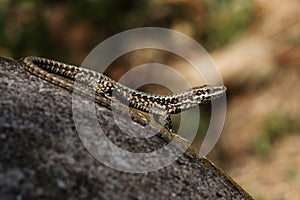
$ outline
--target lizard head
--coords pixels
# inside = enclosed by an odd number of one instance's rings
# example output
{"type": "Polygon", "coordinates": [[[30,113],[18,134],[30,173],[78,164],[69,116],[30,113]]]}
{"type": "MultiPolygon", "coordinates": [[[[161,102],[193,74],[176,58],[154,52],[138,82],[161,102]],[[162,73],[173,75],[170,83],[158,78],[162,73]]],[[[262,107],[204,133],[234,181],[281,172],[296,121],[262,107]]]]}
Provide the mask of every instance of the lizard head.
{"type": "Polygon", "coordinates": [[[211,101],[219,97],[225,93],[226,92],[226,88],[225,86],[221,86],[203,85],[205,86],[201,86],[193,88],[193,100],[197,102],[199,103],[197,104],[201,104],[206,102],[211,101]]]}

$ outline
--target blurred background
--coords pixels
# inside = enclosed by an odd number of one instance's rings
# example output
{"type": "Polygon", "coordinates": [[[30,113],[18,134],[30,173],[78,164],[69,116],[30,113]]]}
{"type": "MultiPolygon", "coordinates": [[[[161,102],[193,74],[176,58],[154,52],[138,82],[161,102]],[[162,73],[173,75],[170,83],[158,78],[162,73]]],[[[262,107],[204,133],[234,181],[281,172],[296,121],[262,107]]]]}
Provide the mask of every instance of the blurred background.
{"type": "MultiPolygon", "coordinates": [[[[0,55],[17,59],[30,55],[35,55],[51,58],[69,63],[80,65],[87,54],[97,45],[104,40],[113,35],[129,29],[147,26],[163,27],[179,31],[191,37],[202,45],[209,53],[219,69],[225,84],[228,88],[228,106],[225,126],[219,141],[208,157],[224,170],[256,199],[300,199],[300,126],[299,122],[300,114],[300,95],[299,91],[300,81],[300,4],[299,0],[276,0],[272,1],[264,0],[203,0],[199,1],[185,0],[154,0],[124,1],[98,0],[74,1],[0,0],[0,55]]],[[[120,57],[112,64],[106,73],[116,80],[131,68],[137,65],[154,61],[183,70],[188,74],[190,68],[185,61],[167,52],[150,50],[143,50],[130,53],[120,57]]],[[[169,92],[166,88],[146,85],[142,90],[159,93],[169,92]]],[[[199,131],[200,136],[204,131],[207,122],[204,120],[199,131]]],[[[194,146],[198,148],[201,143],[196,141],[194,146]]],[[[210,109],[203,107],[204,115],[210,109]]],[[[191,74],[189,78],[194,79],[191,74]]]]}

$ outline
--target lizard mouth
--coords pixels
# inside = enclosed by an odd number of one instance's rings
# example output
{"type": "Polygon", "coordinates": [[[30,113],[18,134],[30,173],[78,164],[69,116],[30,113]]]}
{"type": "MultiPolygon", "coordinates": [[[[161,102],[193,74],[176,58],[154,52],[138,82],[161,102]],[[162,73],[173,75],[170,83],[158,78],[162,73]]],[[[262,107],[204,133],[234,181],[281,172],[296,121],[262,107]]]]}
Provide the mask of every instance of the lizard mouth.
{"type": "Polygon", "coordinates": [[[225,94],[225,93],[227,89],[225,86],[205,86],[208,88],[206,88],[207,93],[206,97],[207,96],[206,100],[213,100],[225,94]]]}

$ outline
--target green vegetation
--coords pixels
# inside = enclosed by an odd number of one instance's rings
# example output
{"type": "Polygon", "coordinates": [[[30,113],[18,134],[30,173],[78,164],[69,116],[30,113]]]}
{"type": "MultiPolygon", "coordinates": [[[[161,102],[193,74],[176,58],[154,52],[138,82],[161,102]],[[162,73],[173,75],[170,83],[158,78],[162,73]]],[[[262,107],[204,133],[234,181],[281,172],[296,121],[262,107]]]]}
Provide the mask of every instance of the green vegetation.
{"type": "Polygon", "coordinates": [[[221,0],[183,1],[163,1],[153,0],[125,1],[121,0],[113,1],[109,0],[63,1],[52,1],[22,0],[18,1],[10,0],[0,0],[0,54],[17,58],[31,54],[45,56],[65,60],[82,58],[94,47],[102,41],[107,38],[122,31],[134,28],[146,26],[154,26],[175,29],[189,35],[201,43],[205,48],[209,50],[217,48],[225,44],[238,35],[248,26],[252,18],[252,1],[244,0],[233,0],[227,1],[221,0]]]}
{"type": "Polygon", "coordinates": [[[262,133],[256,142],[255,147],[257,154],[264,157],[269,155],[270,150],[272,149],[272,145],[276,140],[281,138],[291,130],[291,119],[286,114],[278,113],[273,113],[273,114],[269,116],[265,119],[264,124],[262,131],[262,133]]]}
{"type": "Polygon", "coordinates": [[[244,0],[218,0],[220,1],[214,0],[215,1],[206,0],[210,13],[208,17],[209,18],[208,31],[206,37],[208,45],[208,49],[212,49],[217,48],[226,43],[229,42],[236,37],[247,27],[254,17],[253,12],[253,8],[252,1],[244,0]]]}

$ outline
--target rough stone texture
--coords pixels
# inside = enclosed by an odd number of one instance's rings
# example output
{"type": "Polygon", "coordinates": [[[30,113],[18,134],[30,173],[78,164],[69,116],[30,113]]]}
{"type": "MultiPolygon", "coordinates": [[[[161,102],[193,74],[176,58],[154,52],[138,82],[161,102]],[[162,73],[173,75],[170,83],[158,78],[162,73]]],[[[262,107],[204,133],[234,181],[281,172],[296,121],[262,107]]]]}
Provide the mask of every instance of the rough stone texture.
{"type": "MultiPolygon", "coordinates": [[[[198,156],[190,150],[186,152],[170,165],[157,171],[142,173],[131,173],[121,172],[104,165],[93,157],[86,149],[79,138],[74,123],[72,111],[72,93],[49,83],[25,71],[22,65],[13,60],[0,57],[0,141],[0,199],[121,199],[251,199],[251,197],[231,179],[207,160],[198,156]]],[[[134,152],[149,152],[162,147],[168,143],[170,138],[162,134],[158,134],[148,139],[133,138],[126,134],[122,133],[114,121],[110,110],[100,105],[96,105],[98,120],[110,141],[121,148],[134,152]]],[[[120,120],[120,125],[126,131],[131,132],[142,130],[140,125],[136,123],[126,123],[126,120],[120,120]]],[[[81,123],[86,124],[90,122],[88,112],[83,111],[79,114],[85,117],[81,123]]],[[[108,157],[112,156],[111,151],[99,153],[108,157]]],[[[179,148],[180,144],[174,145],[170,149],[179,148]]],[[[89,130],[91,135],[96,134],[95,130],[89,130]]],[[[118,155],[114,155],[114,160],[119,160],[118,155]]],[[[124,164],[130,164],[123,160],[124,164]]],[[[160,162],[156,160],[152,162],[160,162]]]]}

